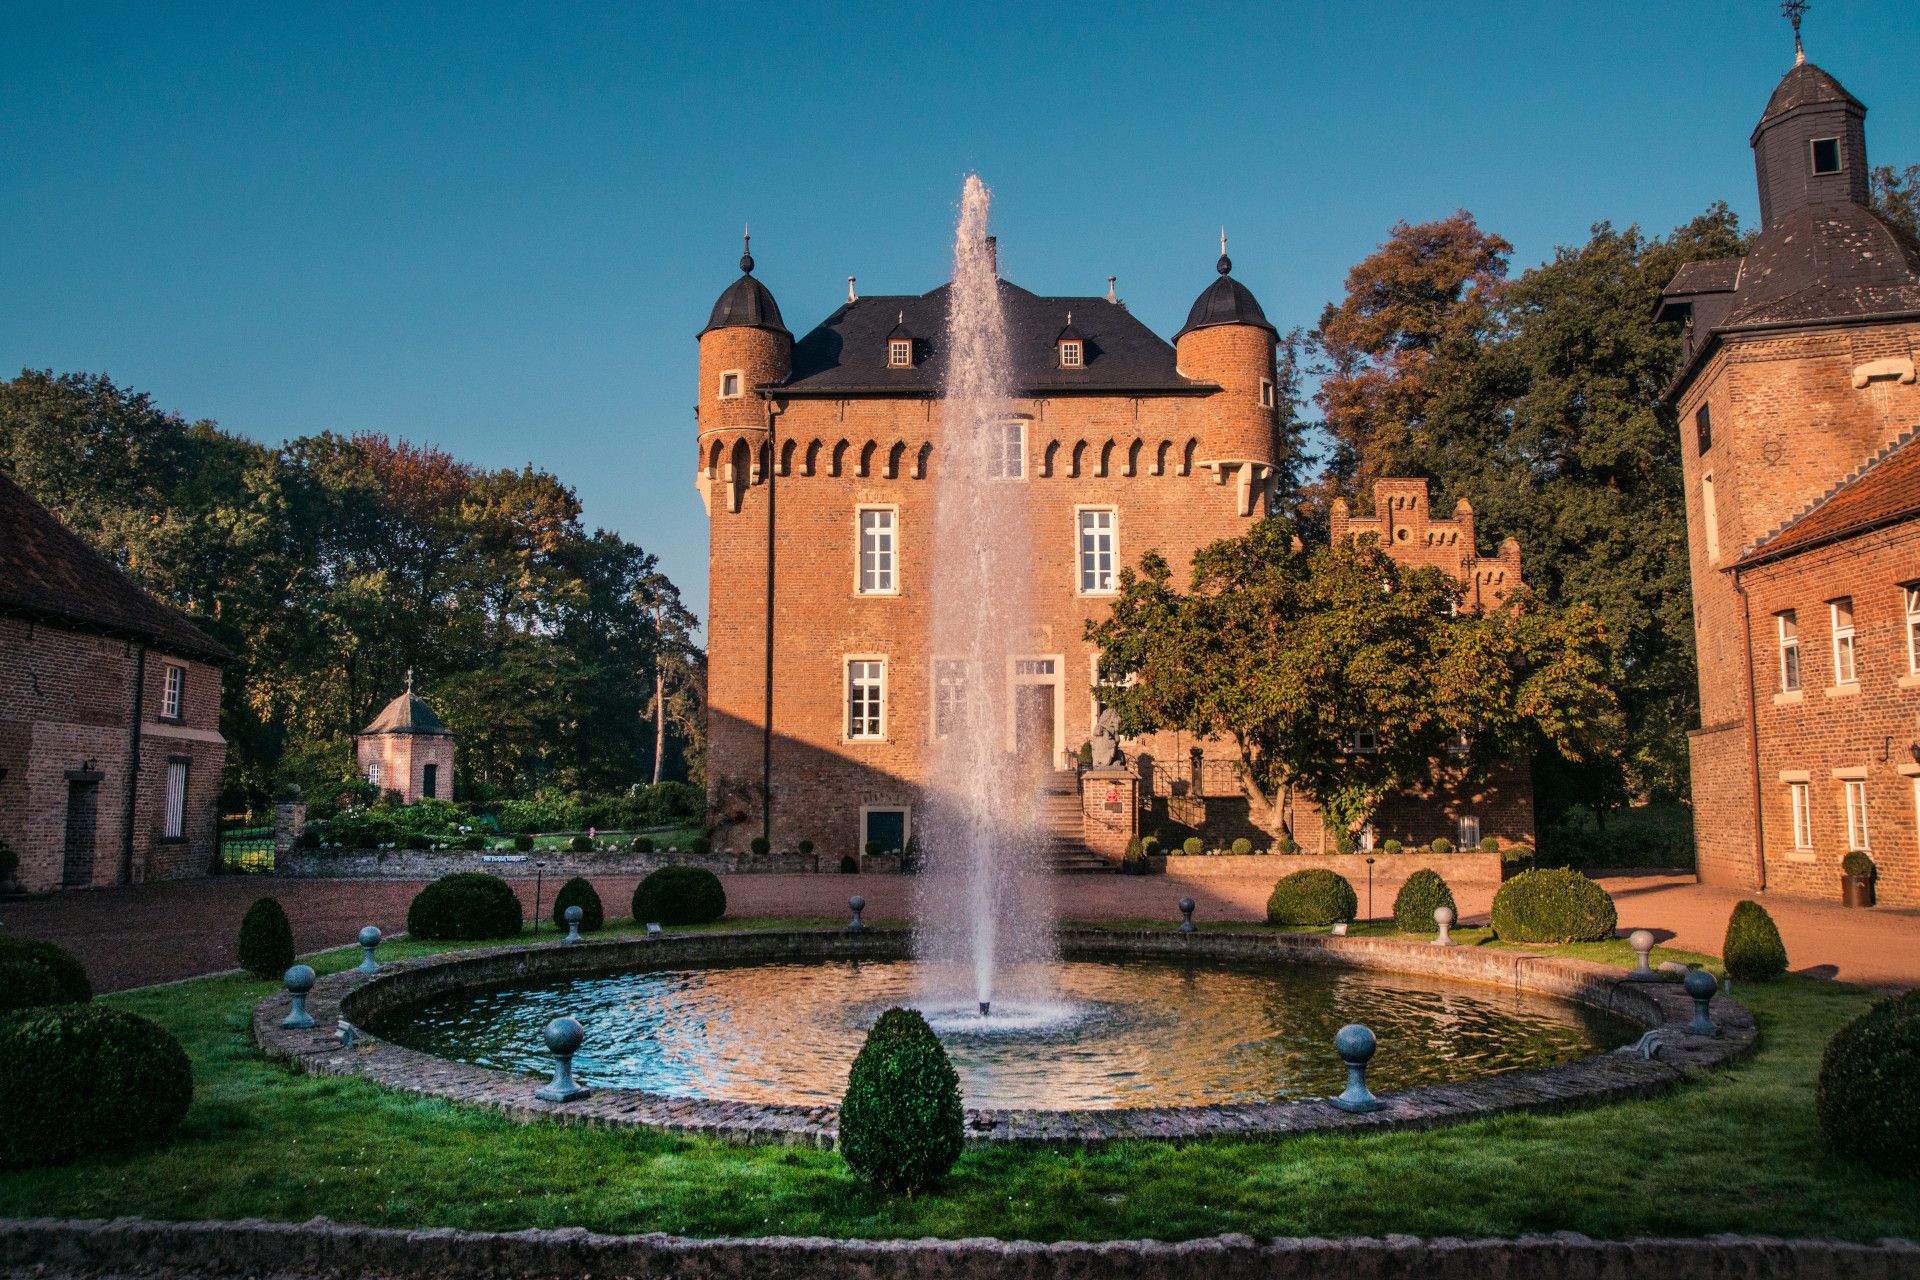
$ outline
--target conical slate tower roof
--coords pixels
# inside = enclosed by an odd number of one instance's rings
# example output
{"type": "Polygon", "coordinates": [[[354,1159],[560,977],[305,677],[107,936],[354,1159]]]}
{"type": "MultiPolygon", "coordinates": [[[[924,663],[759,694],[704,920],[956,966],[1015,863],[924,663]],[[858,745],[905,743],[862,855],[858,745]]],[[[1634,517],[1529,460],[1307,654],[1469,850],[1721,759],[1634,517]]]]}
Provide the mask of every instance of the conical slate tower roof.
{"type": "Polygon", "coordinates": [[[399,734],[451,736],[451,731],[447,729],[427,702],[409,689],[389,703],[373,722],[361,731],[361,735],[382,734],[399,734]]]}

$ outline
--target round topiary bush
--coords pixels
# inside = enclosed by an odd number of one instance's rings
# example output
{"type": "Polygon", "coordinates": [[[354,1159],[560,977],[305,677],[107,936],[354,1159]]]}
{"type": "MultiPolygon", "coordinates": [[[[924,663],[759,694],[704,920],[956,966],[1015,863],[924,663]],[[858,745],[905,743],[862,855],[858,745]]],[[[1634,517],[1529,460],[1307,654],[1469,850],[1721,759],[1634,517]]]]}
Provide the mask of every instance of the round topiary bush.
{"type": "Polygon", "coordinates": [[[1381,853],[1388,856],[1401,855],[1404,851],[1404,846],[1402,842],[1396,839],[1388,838],[1381,846],[1381,853]]]}
{"type": "Polygon", "coordinates": [[[269,896],[257,899],[245,913],[239,932],[237,950],[240,967],[257,977],[265,979],[279,978],[295,961],[294,939],[289,919],[278,900],[269,896]]]}
{"type": "Polygon", "coordinates": [[[1875,871],[1875,865],[1868,854],[1856,850],[1849,852],[1843,856],[1841,865],[1843,874],[1852,877],[1871,877],[1875,871]]]}
{"type": "Polygon", "coordinates": [[[1336,836],[1334,844],[1336,853],[1343,855],[1352,855],[1357,851],[1358,845],[1357,839],[1350,833],[1342,832],[1336,836]]]}
{"type": "Polygon", "coordinates": [[[840,1149],[849,1166],[864,1179],[890,1193],[911,1194],[936,1185],[958,1159],[964,1144],[964,1116],[958,1077],[938,1039],[918,1012],[898,1008],[888,1010],[874,1026],[854,1061],[840,1115],[840,1149]]]}
{"type": "Polygon", "coordinates": [[[175,1128],[191,1103],[193,1084],[189,1059],[177,1040],[155,1022],[109,1006],[69,1004],[23,1010],[0,1018],[0,1116],[0,1167],[15,1168],[61,1163],[83,1153],[163,1138],[175,1128]]]}
{"type": "Polygon", "coordinates": [[[649,875],[635,888],[632,900],[632,914],[635,920],[670,925],[704,924],[720,919],[726,911],[726,897],[718,877],[705,869],[682,866],[660,868],[649,875]]]}
{"type": "Polygon", "coordinates": [[[1478,842],[1478,850],[1485,853],[1496,853],[1500,851],[1500,843],[1497,837],[1491,836],[1485,836],[1478,842]]]}
{"type": "Polygon", "coordinates": [[[839,865],[840,872],[844,874],[857,874],[860,870],[858,860],[851,854],[842,856],[839,865]]]}
{"type": "Polygon", "coordinates": [[[530,852],[534,847],[534,838],[528,834],[516,834],[513,839],[513,848],[519,852],[530,852]]]}
{"type": "Polygon", "coordinates": [[[564,930],[566,926],[565,914],[567,907],[578,906],[583,910],[579,928],[583,933],[598,931],[604,926],[604,912],[601,899],[589,881],[581,876],[568,879],[556,895],[553,904],[553,920],[556,926],[564,930]]]}
{"type": "Polygon", "coordinates": [[[592,838],[586,835],[582,834],[573,836],[568,843],[569,851],[576,853],[585,853],[593,851],[594,845],[592,838]]]}
{"type": "Polygon", "coordinates": [[[428,850],[431,846],[432,842],[429,836],[424,833],[412,832],[405,835],[401,842],[403,848],[410,851],[421,851],[428,850]]]}
{"type": "Polygon", "coordinates": [[[1506,881],[1496,893],[1490,918],[1494,932],[1503,941],[1532,942],[1600,941],[1612,937],[1617,924],[1617,912],[1611,897],[1596,883],[1571,868],[1543,868],[1524,871],[1506,881]]]}
{"type": "Polygon", "coordinates": [[[701,857],[708,856],[712,850],[712,840],[708,837],[703,835],[694,838],[690,844],[690,850],[693,855],[701,857]]]}
{"type": "Polygon", "coordinates": [[[1285,926],[1317,926],[1352,920],[1357,913],[1358,902],[1355,890],[1347,880],[1329,869],[1312,868],[1290,874],[1277,882],[1267,902],[1267,917],[1270,924],[1285,926]]]}
{"type": "Polygon", "coordinates": [[[1232,854],[1236,856],[1249,856],[1252,852],[1252,844],[1249,839],[1243,837],[1234,839],[1230,847],[1232,854]]]}
{"type": "Polygon", "coordinates": [[[1878,1003],[1836,1032],[1823,1053],[1816,1089],[1816,1110],[1822,1133],[1836,1152],[1880,1172],[1911,1178],[1920,1172],[1920,1067],[1920,990],[1878,1003]]]}
{"type": "Polygon", "coordinates": [[[1435,839],[1431,842],[1430,849],[1434,854],[1443,855],[1452,853],[1454,849],[1452,842],[1443,836],[1435,839]]]}
{"type": "Polygon", "coordinates": [[[631,841],[630,850],[635,853],[642,854],[649,854],[653,852],[655,847],[652,838],[645,836],[637,836],[631,841]]]}
{"type": "Polygon", "coordinates": [[[70,1003],[52,971],[43,965],[24,959],[0,960],[0,1014],[29,1008],[70,1003]]]}
{"type": "Polygon", "coordinates": [[[408,931],[414,938],[426,940],[470,940],[517,937],[523,925],[523,911],[515,891],[502,880],[481,872],[460,872],[443,876],[420,891],[409,906],[408,931]]]}
{"type": "Polygon", "coordinates": [[[1186,839],[1182,846],[1183,853],[1187,856],[1200,856],[1204,851],[1205,846],[1201,838],[1194,836],[1186,839]]]}
{"type": "Polygon", "coordinates": [[[1298,854],[1300,848],[1298,844],[1291,836],[1283,835],[1274,844],[1274,852],[1279,855],[1286,856],[1293,856],[1298,854]]]}
{"type": "Polygon", "coordinates": [[[1414,872],[1402,885],[1396,897],[1393,910],[1394,926],[1402,932],[1437,933],[1434,911],[1443,906],[1457,911],[1457,905],[1448,885],[1436,872],[1424,868],[1414,872]]]}
{"type": "Polygon", "coordinates": [[[84,966],[68,952],[54,944],[43,941],[0,937],[0,963],[19,962],[34,964],[46,970],[52,977],[64,1003],[83,1004],[92,1000],[93,992],[84,966]]]}
{"type": "Polygon", "coordinates": [[[1736,904],[1730,917],[1723,945],[1723,958],[1729,978],[1743,982],[1764,982],[1772,980],[1787,972],[1788,958],[1783,941],[1775,923],[1764,907],[1750,900],[1742,900],[1736,904]]]}
{"type": "Polygon", "coordinates": [[[767,856],[771,850],[771,844],[768,838],[764,836],[756,836],[750,842],[750,851],[757,856],[767,856]]]}
{"type": "Polygon", "coordinates": [[[485,851],[487,842],[483,833],[469,833],[461,839],[460,846],[464,851],[485,851]]]}
{"type": "Polygon", "coordinates": [[[810,855],[814,852],[815,846],[814,842],[809,839],[802,839],[797,846],[799,854],[806,855],[810,855]]]}

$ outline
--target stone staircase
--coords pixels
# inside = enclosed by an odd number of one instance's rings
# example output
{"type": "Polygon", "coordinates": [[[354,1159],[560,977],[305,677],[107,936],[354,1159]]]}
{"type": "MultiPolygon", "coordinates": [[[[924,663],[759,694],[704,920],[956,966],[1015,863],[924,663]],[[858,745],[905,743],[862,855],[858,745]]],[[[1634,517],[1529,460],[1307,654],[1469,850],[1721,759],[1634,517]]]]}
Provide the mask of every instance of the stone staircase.
{"type": "Polygon", "coordinates": [[[1040,812],[1048,863],[1056,874],[1112,873],[1112,864],[1086,847],[1083,838],[1083,822],[1080,778],[1075,770],[1049,772],[1042,781],[1040,812]]]}

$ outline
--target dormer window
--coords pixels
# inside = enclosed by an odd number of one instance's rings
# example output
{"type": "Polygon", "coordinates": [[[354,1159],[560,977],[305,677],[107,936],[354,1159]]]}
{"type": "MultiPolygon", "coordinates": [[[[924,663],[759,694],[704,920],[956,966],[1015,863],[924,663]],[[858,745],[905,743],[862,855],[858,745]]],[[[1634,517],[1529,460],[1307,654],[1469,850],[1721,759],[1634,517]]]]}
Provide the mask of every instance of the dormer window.
{"type": "Polygon", "coordinates": [[[1060,363],[1063,368],[1078,368],[1083,366],[1083,350],[1082,343],[1077,340],[1066,340],[1059,343],[1060,363]]]}
{"type": "Polygon", "coordinates": [[[894,339],[889,341],[888,348],[888,365],[895,368],[908,367],[912,364],[912,344],[910,340],[902,339],[894,339]]]}
{"type": "Polygon", "coordinates": [[[1843,165],[1839,138],[1817,138],[1811,140],[1812,173],[1816,175],[1836,174],[1842,171],[1843,165]]]}

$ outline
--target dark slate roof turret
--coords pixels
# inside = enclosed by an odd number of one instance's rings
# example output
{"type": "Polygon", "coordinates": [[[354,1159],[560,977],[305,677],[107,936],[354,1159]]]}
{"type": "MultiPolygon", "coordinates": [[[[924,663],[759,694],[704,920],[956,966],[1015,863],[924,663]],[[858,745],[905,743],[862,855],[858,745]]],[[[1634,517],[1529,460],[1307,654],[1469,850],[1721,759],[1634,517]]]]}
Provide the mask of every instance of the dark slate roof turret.
{"type": "Polygon", "coordinates": [[[752,275],[755,264],[750,252],[750,236],[745,236],[746,243],[739,264],[742,275],[720,295],[711,312],[707,326],[701,331],[701,335],[717,329],[736,327],[758,328],[791,336],[784,324],[779,308],[770,291],[752,275]]]}
{"type": "Polygon", "coordinates": [[[1218,325],[1236,324],[1262,328],[1277,335],[1277,331],[1265,316],[1262,308],[1249,290],[1231,276],[1232,263],[1225,250],[1225,238],[1223,233],[1221,254],[1215,266],[1219,277],[1202,292],[1191,307],[1186,323],[1175,336],[1175,340],[1196,329],[1218,325]]]}
{"type": "Polygon", "coordinates": [[[1818,105],[1845,105],[1864,112],[1864,105],[1844,88],[1834,76],[1810,62],[1803,62],[1794,66],[1782,79],[1769,99],[1755,133],[1777,118],[1799,108],[1818,105]]]}

